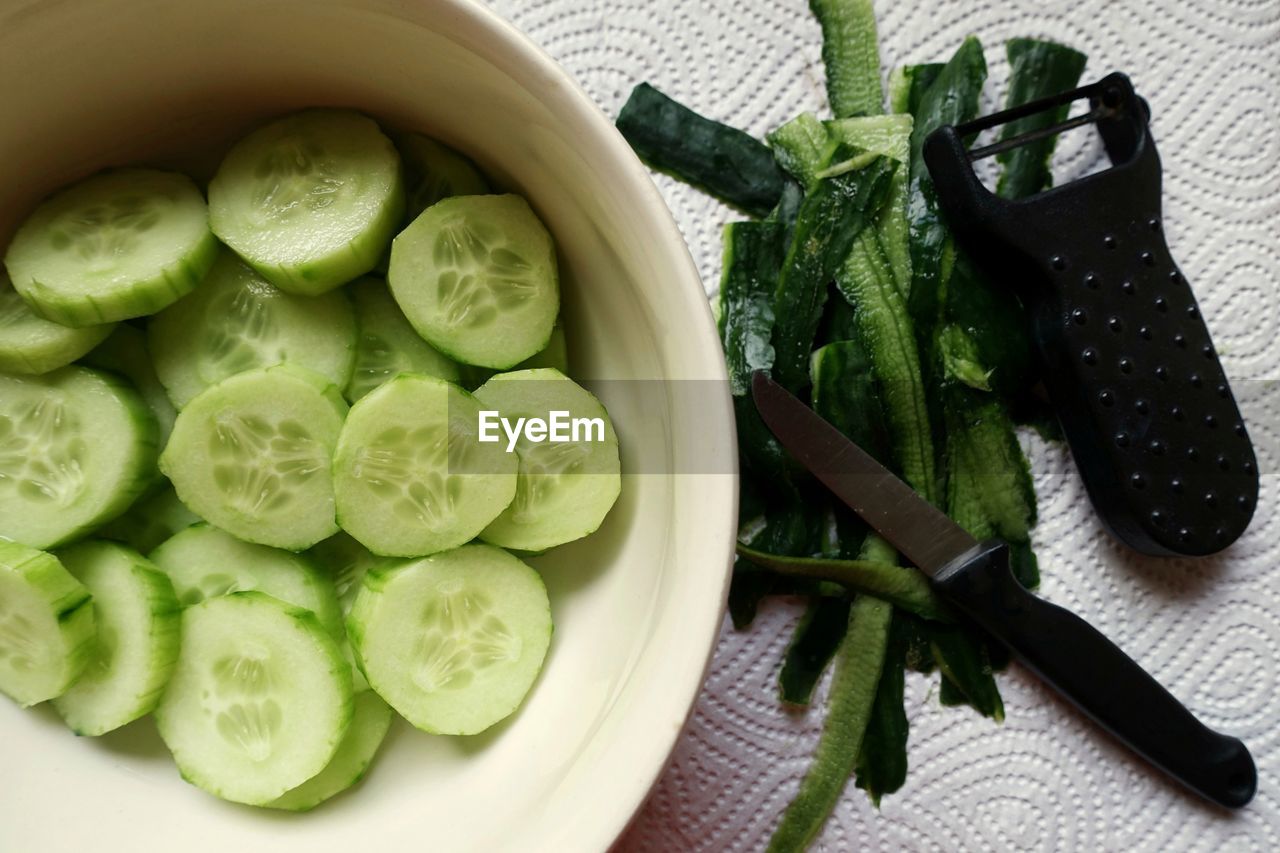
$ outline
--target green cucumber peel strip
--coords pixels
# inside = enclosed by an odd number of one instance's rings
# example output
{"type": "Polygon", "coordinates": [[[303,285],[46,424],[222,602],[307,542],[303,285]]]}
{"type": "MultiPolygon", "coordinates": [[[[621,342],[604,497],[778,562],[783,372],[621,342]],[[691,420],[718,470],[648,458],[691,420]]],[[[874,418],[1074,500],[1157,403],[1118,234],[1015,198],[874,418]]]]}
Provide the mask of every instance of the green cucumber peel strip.
{"type": "Polygon", "coordinates": [[[945,705],[969,704],[981,714],[992,718],[999,722],[1004,720],[1004,709],[1002,699],[994,677],[995,666],[985,642],[962,627],[925,623],[929,646],[935,663],[942,676],[941,702],[945,705]]]}
{"type": "Polygon", "coordinates": [[[820,23],[823,34],[823,59],[825,67],[828,99],[834,114],[838,117],[883,113],[883,95],[880,76],[880,64],[875,16],[871,0],[809,0],[810,9],[820,23]]]}
{"type": "Polygon", "coordinates": [[[899,66],[890,74],[888,87],[890,112],[915,114],[923,94],[934,81],[944,67],[944,63],[927,63],[899,66]]]}
{"type": "Polygon", "coordinates": [[[829,161],[837,145],[821,121],[811,113],[803,113],[773,131],[767,137],[779,166],[794,178],[805,192],[811,191],[816,180],[816,172],[829,161]]]}
{"type": "MultiPolygon", "coordinates": [[[[814,581],[814,598],[797,626],[787,650],[779,676],[779,692],[782,701],[799,706],[807,706],[818,681],[846,635],[851,602],[848,591],[839,585],[823,581],[814,581]]],[[[864,524],[857,545],[844,541],[824,543],[823,557],[829,556],[829,551],[852,551],[858,558],[889,563],[896,561],[897,555],[893,548],[877,534],[867,534],[864,524]]]]}
{"type": "Polygon", "coordinates": [[[724,231],[724,252],[719,300],[720,308],[719,326],[728,368],[737,426],[742,467],[744,471],[783,490],[785,497],[796,498],[790,479],[788,458],[775,437],[761,419],[749,395],[751,376],[755,370],[768,370],[773,366],[774,350],[771,341],[774,325],[773,298],[779,272],[786,252],[787,228],[782,222],[732,222],[724,231]]]}
{"type": "Polygon", "coordinates": [[[940,332],[939,342],[945,378],[958,381],[976,390],[991,392],[991,378],[993,370],[984,367],[977,343],[971,335],[958,325],[948,323],[940,332]]]}
{"type": "MultiPolygon", "coordinates": [[[[854,310],[851,324],[871,355],[871,367],[879,383],[895,465],[906,481],[930,501],[938,498],[936,460],[928,402],[917,349],[917,341],[907,303],[911,272],[906,211],[908,185],[905,168],[900,167],[891,179],[889,200],[879,212],[873,225],[857,235],[847,257],[835,272],[836,287],[854,310]]],[[[908,157],[912,122],[907,116],[881,116],[823,123],[804,114],[778,130],[771,138],[776,150],[800,178],[821,174],[836,148],[855,145],[905,164],[908,157]]]]}
{"type": "Polygon", "coordinates": [[[619,114],[615,125],[636,153],[651,166],[670,173],[755,216],[765,217],[778,202],[783,192],[784,177],[767,146],[744,132],[704,117],[685,107],[646,82],[635,87],[619,114]]]}
{"type": "Polygon", "coordinates": [[[914,122],[910,142],[910,193],[908,205],[912,268],[912,283],[909,296],[916,334],[924,352],[932,351],[932,339],[942,298],[946,248],[951,242],[950,234],[942,220],[934,186],[924,163],[922,151],[925,138],[940,126],[965,122],[975,117],[987,70],[981,45],[977,38],[969,36],[923,93],[914,112],[914,122]]]}
{"type": "Polygon", "coordinates": [[[879,597],[897,606],[930,620],[946,622],[954,621],[950,610],[934,593],[925,576],[916,569],[898,566],[891,562],[868,559],[849,560],[790,556],[770,553],[739,543],[736,550],[739,557],[757,566],[777,573],[839,583],[852,591],[879,597]]]}
{"type": "Polygon", "coordinates": [[[1034,378],[1035,355],[1023,310],[1016,296],[997,285],[980,273],[966,254],[956,251],[945,289],[944,324],[938,334],[938,351],[942,381],[956,379],[981,390],[989,390],[1003,397],[1013,396],[1030,386],[1034,378]],[[973,348],[954,336],[960,331],[973,348]],[[963,360],[973,361],[970,369],[961,365],[963,360]]]}
{"type": "MultiPolygon", "coordinates": [[[[815,351],[811,363],[812,385],[812,409],[883,464],[888,459],[891,442],[884,416],[880,388],[871,368],[871,358],[861,340],[857,338],[828,344],[815,351]]],[[[832,523],[827,527],[835,540],[831,547],[824,548],[821,557],[855,558],[868,540],[869,526],[843,503],[833,502],[831,509],[832,523]]],[[[836,305],[849,306],[843,299],[837,299],[836,305]]]]}
{"type": "MultiPolygon", "coordinates": [[[[855,311],[855,323],[871,354],[873,371],[878,379],[895,462],[903,478],[928,500],[938,500],[938,478],[927,397],[908,300],[912,271],[907,217],[908,185],[905,164],[892,179],[890,201],[880,213],[874,228],[863,230],[836,276],[836,286],[855,311]]],[[[906,164],[912,123],[906,116],[887,116],[876,119],[853,119],[828,124],[830,131],[848,144],[859,144],[906,164]]]]}
{"type": "Polygon", "coordinates": [[[893,605],[869,596],[860,596],[851,607],[847,633],[836,658],[828,712],[812,763],[800,785],[799,791],[786,810],[770,841],[768,851],[801,851],[809,844],[825,822],[854,770],[872,710],[884,663],[893,605]]]}
{"type": "Polygon", "coordinates": [[[827,344],[814,352],[812,363],[812,409],[875,459],[884,464],[889,457],[890,437],[883,411],[881,393],[872,373],[872,359],[862,341],[857,339],[827,344]]]}
{"type": "Polygon", "coordinates": [[[774,303],[775,323],[773,341],[775,352],[774,378],[790,390],[797,391],[808,384],[810,357],[826,299],[828,283],[846,257],[857,235],[875,220],[876,215],[887,200],[896,163],[881,155],[869,160],[865,154],[841,145],[831,157],[832,176],[818,179],[802,204],[792,239],[777,286],[774,303]],[[842,164],[853,163],[851,170],[844,170],[842,164]]]}
{"type": "MultiPolygon", "coordinates": [[[[740,525],[740,536],[748,544],[767,552],[809,554],[817,550],[821,535],[821,519],[797,497],[780,507],[772,508],[740,525]]],[[[753,621],[760,601],[770,593],[798,591],[797,584],[786,584],[790,579],[765,571],[739,557],[735,562],[729,595],[728,608],[736,629],[743,630],[753,621]]],[[[812,593],[830,592],[837,595],[845,595],[844,589],[830,585],[824,591],[809,578],[795,578],[812,593]]],[[[753,481],[744,478],[744,494],[751,494],[753,481]]]]}
{"type": "Polygon", "coordinates": [[[856,786],[866,790],[873,803],[878,807],[884,795],[896,792],[905,782],[908,765],[907,745],[909,733],[909,724],[905,709],[905,673],[910,643],[909,634],[911,630],[902,612],[894,612],[885,660],[856,767],[856,786]]]}
{"type": "Polygon", "coordinates": [[[869,536],[859,552],[858,558],[862,560],[881,563],[886,565],[897,566],[898,555],[895,549],[887,541],[877,534],[869,536]]]}
{"type": "MultiPolygon", "coordinates": [[[[1026,38],[1015,38],[1006,42],[1006,52],[1011,68],[1006,109],[1077,88],[1087,59],[1083,53],[1050,41],[1026,38]]],[[[1003,168],[997,182],[996,194],[1006,198],[1017,199],[1036,194],[1051,184],[1050,160],[1057,141],[1056,135],[997,154],[997,161],[1003,168]]],[[[1071,105],[1065,104],[1060,107],[1010,122],[1002,127],[1001,140],[1053,126],[1067,117],[1071,105]]]]}
{"type": "MultiPolygon", "coordinates": [[[[946,502],[948,515],[978,539],[998,537],[1014,545],[1029,546],[1030,532],[1037,522],[1037,503],[1029,465],[1018,441],[1014,425],[1002,400],[967,388],[953,387],[947,391],[944,406],[948,439],[947,448],[948,485],[946,502]]],[[[1015,574],[1023,585],[1033,589],[1039,582],[1034,554],[1020,553],[1013,562],[1015,574]]]]}
{"type": "Polygon", "coordinates": [[[838,648],[846,633],[851,603],[847,597],[834,598],[820,597],[811,602],[796,628],[785,655],[778,679],[780,700],[786,703],[799,706],[809,706],[816,685],[838,648]]]}
{"type": "Polygon", "coordinates": [[[736,396],[749,395],[752,375],[756,370],[768,370],[773,366],[775,353],[770,339],[774,325],[773,293],[786,250],[785,226],[777,222],[735,222],[726,226],[723,237],[724,248],[721,284],[719,293],[720,313],[719,325],[729,374],[731,393],[736,396]]]}

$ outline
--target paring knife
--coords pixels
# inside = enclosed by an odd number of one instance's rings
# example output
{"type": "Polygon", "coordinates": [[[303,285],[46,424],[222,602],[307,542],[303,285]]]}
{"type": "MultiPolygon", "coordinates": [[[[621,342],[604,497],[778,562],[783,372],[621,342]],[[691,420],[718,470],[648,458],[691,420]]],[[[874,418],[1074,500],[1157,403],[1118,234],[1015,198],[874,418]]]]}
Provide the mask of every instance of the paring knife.
{"type": "Polygon", "coordinates": [[[1210,730],[1139,665],[1088,623],[1066,610],[1035,597],[1017,582],[1010,569],[1008,545],[997,540],[979,542],[784,388],[759,371],[753,378],[753,399],[763,419],[785,448],[824,484],[929,578],[936,592],[1005,645],[1034,673],[1128,747],[1199,795],[1224,807],[1239,808],[1250,802],[1256,790],[1257,772],[1249,751],[1240,740],[1210,730]]]}

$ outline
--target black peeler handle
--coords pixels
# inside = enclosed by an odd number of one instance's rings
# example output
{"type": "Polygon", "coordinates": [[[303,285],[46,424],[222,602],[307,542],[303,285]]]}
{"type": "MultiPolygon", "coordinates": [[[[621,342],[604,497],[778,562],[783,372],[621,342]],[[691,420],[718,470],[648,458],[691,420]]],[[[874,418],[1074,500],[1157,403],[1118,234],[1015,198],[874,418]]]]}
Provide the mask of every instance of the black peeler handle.
{"type": "Polygon", "coordinates": [[[1095,628],[1067,610],[1035,597],[1018,583],[1010,570],[1008,547],[997,540],[981,544],[940,571],[932,583],[963,612],[1010,648],[1030,669],[1092,719],[1140,755],[1201,796],[1224,807],[1239,808],[1251,801],[1257,786],[1257,771],[1247,747],[1239,740],[1210,730],[1150,675],[1095,628]]]}
{"type": "Polygon", "coordinates": [[[923,152],[943,211],[959,244],[992,278],[1020,295],[1039,356],[1041,375],[1098,516],[1117,537],[1139,551],[1155,555],[1203,555],[1222,550],[1243,533],[1255,510],[1259,485],[1257,464],[1244,422],[1190,286],[1169,253],[1161,217],[1161,164],[1148,125],[1148,110],[1123,74],[1112,74],[1089,86],[964,124],[939,128],[926,139],[923,152]],[[1091,123],[1098,129],[1112,166],[1027,198],[1005,199],[985,188],[971,163],[1019,143],[1019,137],[971,149],[973,137],[1020,117],[1087,97],[1091,111],[1050,130],[1091,123]]]}

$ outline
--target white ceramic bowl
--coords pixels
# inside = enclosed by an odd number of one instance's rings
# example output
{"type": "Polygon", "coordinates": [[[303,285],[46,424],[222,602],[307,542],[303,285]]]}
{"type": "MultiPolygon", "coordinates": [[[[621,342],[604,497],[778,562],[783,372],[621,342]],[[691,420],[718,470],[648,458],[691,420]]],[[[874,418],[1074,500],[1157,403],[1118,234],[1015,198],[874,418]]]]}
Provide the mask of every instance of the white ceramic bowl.
{"type": "MultiPolygon", "coordinates": [[[[565,315],[578,373],[595,378],[724,379],[723,361],[695,267],[659,194],[610,122],[545,54],[483,6],[468,0],[0,0],[0,163],[0,240],[45,191],[103,166],[142,161],[208,174],[213,153],[259,119],[308,104],[348,105],[434,135],[469,152],[504,185],[527,196],[558,239],[565,276],[565,315]]],[[[722,616],[736,513],[732,410],[725,387],[708,385],[696,395],[632,395],[612,384],[603,391],[622,440],[624,471],[655,471],[654,460],[667,459],[672,470],[726,473],[627,476],[622,497],[599,533],[542,559],[557,628],[546,669],[519,715],[488,733],[469,739],[431,737],[398,724],[364,785],[307,816],[280,814],[225,804],[182,782],[149,720],[97,740],[74,738],[47,707],[25,712],[0,700],[0,850],[21,853],[60,851],[251,851],[602,850],[621,832],[662,769],[698,691],[722,616]]]]}

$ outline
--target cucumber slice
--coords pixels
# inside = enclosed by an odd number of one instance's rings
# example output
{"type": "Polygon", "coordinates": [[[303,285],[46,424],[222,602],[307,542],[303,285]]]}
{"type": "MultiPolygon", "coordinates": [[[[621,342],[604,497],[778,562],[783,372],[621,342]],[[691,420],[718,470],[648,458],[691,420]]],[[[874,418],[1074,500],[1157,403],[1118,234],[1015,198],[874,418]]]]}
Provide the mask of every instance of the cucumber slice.
{"type": "Polygon", "coordinates": [[[307,553],[317,565],[326,571],[336,593],[341,611],[344,617],[348,614],[365,576],[369,570],[385,562],[386,558],[377,557],[347,533],[340,532],[311,548],[307,553]]]}
{"type": "Polygon", "coordinates": [[[406,192],[406,213],[409,220],[416,218],[424,210],[447,197],[486,194],[490,192],[489,184],[476,167],[467,157],[435,140],[416,133],[395,134],[394,141],[403,161],[406,192]]]}
{"type": "Polygon", "coordinates": [[[359,331],[354,370],[346,387],[346,399],[355,402],[399,373],[404,372],[422,373],[453,382],[459,379],[459,366],[423,340],[409,323],[391,296],[384,282],[371,278],[365,278],[353,284],[350,290],[354,302],[359,331]]]}
{"type": "MultiPolygon", "coordinates": [[[[348,615],[365,576],[371,569],[388,562],[387,558],[376,557],[354,539],[345,533],[341,532],[319,543],[307,552],[307,556],[326,574],[337,595],[339,608],[343,619],[348,615]]],[[[349,642],[344,642],[343,651],[352,667],[354,689],[358,692],[370,688],[356,661],[349,642]]],[[[345,641],[345,624],[341,630],[345,641]]]]}
{"type": "Polygon", "coordinates": [[[311,560],[302,555],[270,547],[244,542],[208,524],[197,524],[182,531],[160,545],[151,553],[151,559],[171,580],[179,603],[186,608],[206,599],[239,591],[258,590],[287,603],[313,612],[324,626],[338,637],[342,636],[342,619],[333,588],[311,560]]]}
{"type": "MultiPolygon", "coordinates": [[[[540,368],[553,368],[567,375],[570,371],[567,341],[562,325],[558,322],[553,328],[550,340],[545,348],[514,367],[512,371],[540,368]]],[[[499,371],[470,365],[461,365],[461,384],[469,390],[475,389],[494,376],[499,371]]]]}
{"type": "Polygon", "coordinates": [[[542,350],[517,365],[516,370],[544,368],[553,368],[566,375],[570,372],[567,341],[562,325],[557,322],[553,329],[547,344],[542,350]]]}
{"type": "Polygon", "coordinates": [[[114,376],[72,366],[38,377],[17,377],[0,374],[0,535],[40,549],[65,543],[124,512],[151,481],[155,470],[157,428],[155,418],[134,391],[114,376]]]}
{"type": "Polygon", "coordinates": [[[496,375],[474,392],[484,408],[496,410],[506,419],[537,417],[546,420],[552,411],[567,411],[570,418],[602,419],[605,440],[532,443],[523,435],[515,447],[520,460],[517,492],[510,506],[479,535],[484,541],[507,548],[537,552],[584,537],[597,529],[617,499],[621,485],[617,437],[606,410],[594,396],[555,369],[545,368],[496,375]]]}
{"type": "Polygon", "coordinates": [[[165,481],[162,487],[134,503],[126,513],[99,528],[95,533],[97,537],[125,544],[143,554],[147,554],[179,532],[201,522],[201,518],[190,511],[178,498],[171,484],[165,481]]]}
{"type": "Polygon", "coordinates": [[[297,296],[279,290],[229,252],[223,252],[199,290],[158,315],[149,325],[148,334],[157,373],[175,406],[180,409],[203,390],[235,374],[288,362],[312,369],[340,387],[345,386],[351,374],[356,346],[356,320],[349,301],[340,291],[313,297],[297,296]]]}
{"type": "Polygon", "coordinates": [[[112,372],[129,381],[155,416],[159,430],[159,445],[163,447],[171,433],[176,414],[175,409],[158,378],[149,353],[145,332],[129,324],[119,324],[110,336],[81,360],[84,365],[112,372]]]}
{"type": "Polygon", "coordinates": [[[111,324],[73,328],[48,321],[36,314],[13,287],[7,274],[0,268],[0,371],[19,374],[37,375],[46,373],[71,363],[102,342],[115,327],[111,324]]]}
{"type": "Polygon", "coordinates": [[[378,556],[414,557],[452,548],[471,540],[509,504],[516,490],[517,460],[499,444],[478,442],[480,404],[458,386],[426,375],[401,374],[354,405],[339,438],[333,466],[337,509],[342,528],[378,556]]]}
{"type": "Polygon", "coordinates": [[[376,692],[413,725],[431,733],[465,735],[481,732],[514,712],[529,691],[543,663],[552,633],[551,613],[544,582],[533,569],[501,549],[481,544],[472,544],[419,560],[377,569],[367,575],[348,621],[348,631],[362,668],[376,692]]]}
{"type": "Polygon", "coordinates": [[[371,271],[402,221],[404,201],[399,155],[374,121],[352,111],[316,108],[284,117],[255,131],[232,147],[209,186],[211,227],[219,237],[280,290],[315,296],[371,271]]]}
{"type": "Polygon", "coordinates": [[[0,539],[0,691],[26,707],[54,698],[64,693],[81,674],[93,653],[95,638],[94,612],[89,591],[69,573],[54,555],[0,539]]]}
{"type": "Polygon", "coordinates": [[[217,243],[210,230],[206,202],[192,180],[180,174],[142,169],[121,169],[92,176],[47,198],[20,226],[5,256],[5,264],[18,291],[43,318],[68,326],[85,327],[155,313],[192,290],[208,271],[216,256],[217,243]]]}
{"type": "Polygon", "coordinates": [[[331,458],[347,408],[335,386],[318,374],[287,364],[235,375],[201,393],[179,413],[171,439],[160,458],[160,468],[171,480],[181,501],[207,521],[246,541],[290,550],[301,551],[336,533],[331,458]]]}
{"type": "Polygon", "coordinates": [[[71,729],[80,735],[98,736],[128,724],[154,710],[177,661],[179,651],[181,611],[168,578],[139,553],[114,543],[83,542],[57,554],[65,567],[93,595],[96,632],[93,655],[77,683],[52,703],[71,729]]]}
{"type": "Polygon", "coordinates": [[[416,331],[436,348],[458,361],[498,369],[507,369],[546,347],[559,309],[559,287],[554,244],[550,235],[522,197],[514,195],[462,196],[442,200],[425,211],[394,240],[388,278],[393,295],[416,331]]]}
{"type": "Polygon", "coordinates": [[[185,780],[225,800],[264,806],[321,772],[333,757],[351,721],[353,706],[350,669],[334,639],[310,612],[287,604],[262,593],[249,591],[208,599],[184,611],[182,648],[174,674],[155,715],[159,730],[185,780]]]}
{"type": "Polygon", "coordinates": [[[354,714],[346,734],[332,760],[318,775],[266,805],[270,808],[299,812],[308,811],[357,784],[365,775],[385,737],[392,719],[392,709],[374,692],[366,689],[356,694],[354,700],[354,714]]]}

